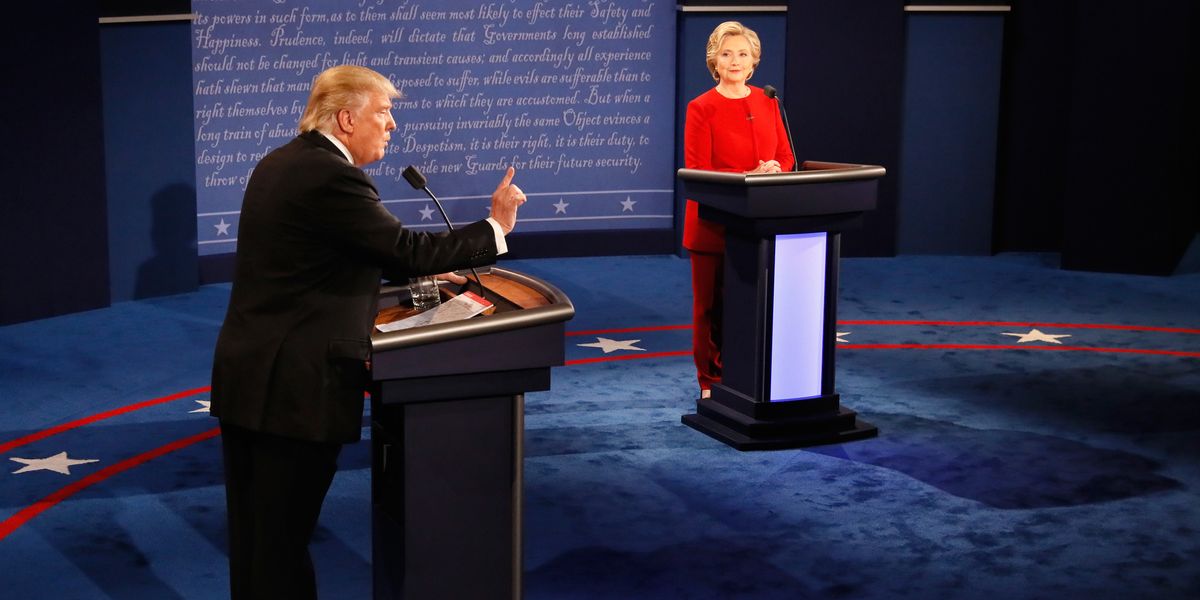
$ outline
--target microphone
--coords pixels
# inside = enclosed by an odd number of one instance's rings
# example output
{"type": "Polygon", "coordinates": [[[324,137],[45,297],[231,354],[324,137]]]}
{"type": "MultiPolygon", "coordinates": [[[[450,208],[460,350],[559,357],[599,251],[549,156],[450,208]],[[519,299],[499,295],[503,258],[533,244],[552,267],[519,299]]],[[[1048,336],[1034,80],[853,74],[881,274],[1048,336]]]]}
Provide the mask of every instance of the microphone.
{"type": "MultiPolygon", "coordinates": [[[[402,172],[403,178],[415,189],[423,190],[435,203],[449,230],[455,230],[446,212],[437,197],[428,189],[426,177],[413,165],[409,165],[402,172]]],[[[480,289],[481,296],[487,301],[486,290],[479,275],[474,267],[469,268],[476,279],[475,280],[480,289]]]]}
{"type": "Polygon", "coordinates": [[[776,100],[778,106],[784,123],[790,149],[793,155],[793,171],[799,171],[800,162],[796,153],[794,144],[786,111],[782,103],[779,99],[777,90],[771,85],[764,85],[763,90],[767,98],[776,100]]]}

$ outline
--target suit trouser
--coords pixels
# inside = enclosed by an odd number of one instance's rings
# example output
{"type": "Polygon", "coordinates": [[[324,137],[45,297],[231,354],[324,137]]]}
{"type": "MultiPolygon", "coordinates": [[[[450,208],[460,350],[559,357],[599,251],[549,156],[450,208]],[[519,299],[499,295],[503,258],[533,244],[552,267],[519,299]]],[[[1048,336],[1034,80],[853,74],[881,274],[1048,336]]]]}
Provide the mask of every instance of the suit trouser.
{"type": "Polygon", "coordinates": [[[722,338],[724,254],[689,251],[692,270],[693,304],[693,351],[699,385],[702,390],[710,389],[711,385],[721,381],[721,356],[720,351],[722,338]]]}
{"type": "Polygon", "coordinates": [[[303,600],[316,598],[316,581],[308,546],[315,528],[323,501],[332,481],[342,444],[313,442],[291,439],[222,423],[222,440],[225,474],[228,523],[231,596],[233,600],[280,598],[303,600]]]}

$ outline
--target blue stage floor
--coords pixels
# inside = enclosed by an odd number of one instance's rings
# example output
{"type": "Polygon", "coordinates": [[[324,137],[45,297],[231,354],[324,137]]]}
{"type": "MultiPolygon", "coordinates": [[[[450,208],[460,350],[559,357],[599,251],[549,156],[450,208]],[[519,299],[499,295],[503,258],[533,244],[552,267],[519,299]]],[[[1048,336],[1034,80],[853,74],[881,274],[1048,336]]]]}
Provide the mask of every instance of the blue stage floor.
{"type": "MultiPolygon", "coordinates": [[[[839,446],[740,454],[679,422],[693,410],[697,391],[690,356],[688,262],[669,256],[509,261],[502,266],[540,276],[566,291],[578,309],[565,340],[568,365],[555,370],[552,391],[527,396],[525,484],[525,589],[529,599],[590,598],[1200,598],[1200,273],[1163,278],[1061,271],[1052,255],[1003,255],[995,257],[912,257],[843,260],[836,387],[843,403],[880,428],[880,437],[839,446]]],[[[227,300],[228,285],[0,329],[0,598],[227,598],[223,493],[216,422],[205,413],[211,353],[227,300]]],[[[346,449],[312,546],[323,599],[370,597],[369,455],[365,441],[346,449]]]]}

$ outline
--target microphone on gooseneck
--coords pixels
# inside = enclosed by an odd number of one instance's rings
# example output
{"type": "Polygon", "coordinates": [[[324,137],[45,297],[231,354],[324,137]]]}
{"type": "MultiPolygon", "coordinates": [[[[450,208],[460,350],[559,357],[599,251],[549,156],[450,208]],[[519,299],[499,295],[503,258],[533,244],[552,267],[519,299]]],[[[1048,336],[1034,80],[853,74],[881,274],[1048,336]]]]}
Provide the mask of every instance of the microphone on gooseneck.
{"type": "MultiPolygon", "coordinates": [[[[402,175],[407,182],[415,189],[423,190],[435,203],[449,230],[455,230],[446,212],[437,197],[428,189],[426,177],[414,166],[410,165],[403,170],[402,175]]],[[[486,300],[486,290],[479,275],[473,266],[470,269],[480,290],[480,295],[486,300]]]]}
{"type": "Polygon", "coordinates": [[[775,100],[779,108],[783,121],[788,139],[789,147],[793,155],[793,171],[798,171],[800,162],[796,153],[792,135],[786,111],[782,103],[778,97],[778,92],[772,85],[764,85],[763,90],[768,98],[775,100]]]}

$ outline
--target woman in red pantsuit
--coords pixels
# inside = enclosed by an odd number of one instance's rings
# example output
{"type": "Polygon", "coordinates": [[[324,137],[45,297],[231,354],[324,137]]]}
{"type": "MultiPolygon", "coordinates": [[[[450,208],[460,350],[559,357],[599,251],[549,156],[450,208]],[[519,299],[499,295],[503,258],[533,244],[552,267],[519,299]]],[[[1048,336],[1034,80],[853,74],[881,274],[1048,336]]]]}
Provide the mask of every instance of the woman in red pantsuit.
{"type": "MultiPolygon", "coordinates": [[[[793,170],[794,160],[776,100],[768,98],[761,89],[747,84],[761,58],[761,44],[756,33],[738,22],[728,21],[717,26],[710,36],[706,49],[707,64],[717,86],[689,102],[685,125],[685,167],[693,169],[748,173],[767,173],[793,170]]],[[[700,219],[696,203],[689,198],[687,202],[683,243],[691,256],[693,295],[693,350],[701,396],[709,398],[711,385],[721,380],[721,335],[724,246],[724,231],[721,225],[700,219]]]]}

